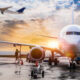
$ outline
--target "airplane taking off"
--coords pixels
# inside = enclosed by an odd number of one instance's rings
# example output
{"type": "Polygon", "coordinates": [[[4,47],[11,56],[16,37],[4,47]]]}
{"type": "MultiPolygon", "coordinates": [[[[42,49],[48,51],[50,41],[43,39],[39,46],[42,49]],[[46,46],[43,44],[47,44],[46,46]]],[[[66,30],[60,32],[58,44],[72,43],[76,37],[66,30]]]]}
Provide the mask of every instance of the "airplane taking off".
{"type": "MultiPolygon", "coordinates": [[[[33,61],[40,61],[44,59],[45,57],[45,50],[50,50],[52,53],[52,55],[49,60],[50,63],[54,62],[56,64],[57,63],[57,59],[54,58],[54,52],[58,52],[56,53],[63,55],[61,56],[65,56],[71,58],[70,65],[71,68],[75,67],[75,65],[74,61],[76,61],[77,64],[80,60],[80,26],[76,25],[69,25],[65,27],[61,30],[60,35],[58,38],[56,37],[48,37],[51,38],[56,39],[59,41],[59,45],[58,48],[55,48],[43,46],[32,44],[17,43],[2,41],[0,41],[0,43],[10,44],[14,46],[20,46],[20,54],[21,52],[21,46],[29,46],[30,47],[30,51],[27,56],[28,60],[33,61]]],[[[55,45],[54,43],[53,47],[55,45]]],[[[47,37],[49,36],[44,36],[47,37]]]]}
{"type": "Polygon", "coordinates": [[[7,7],[5,8],[0,8],[1,14],[4,14],[4,12],[13,13],[19,14],[23,13],[26,8],[24,7],[23,7],[18,10],[14,11],[9,10],[7,9],[12,7],[7,7]]]}

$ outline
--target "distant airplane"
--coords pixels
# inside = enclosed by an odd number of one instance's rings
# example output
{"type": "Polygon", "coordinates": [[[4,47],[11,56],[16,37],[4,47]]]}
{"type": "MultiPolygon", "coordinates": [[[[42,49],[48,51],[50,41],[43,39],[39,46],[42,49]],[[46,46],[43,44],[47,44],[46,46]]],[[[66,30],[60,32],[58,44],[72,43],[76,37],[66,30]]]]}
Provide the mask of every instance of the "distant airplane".
{"type": "Polygon", "coordinates": [[[12,13],[16,13],[19,14],[23,13],[26,8],[24,7],[23,7],[18,10],[14,11],[9,10],[7,9],[12,7],[7,7],[5,8],[0,8],[1,14],[4,14],[4,12],[12,13]]]}

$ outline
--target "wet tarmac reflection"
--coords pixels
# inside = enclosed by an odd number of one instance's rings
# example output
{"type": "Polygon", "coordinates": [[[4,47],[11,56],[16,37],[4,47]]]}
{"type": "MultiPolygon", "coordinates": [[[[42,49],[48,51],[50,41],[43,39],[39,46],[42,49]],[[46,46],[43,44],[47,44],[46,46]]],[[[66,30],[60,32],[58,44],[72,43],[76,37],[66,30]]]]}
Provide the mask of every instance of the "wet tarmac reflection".
{"type": "MultiPolygon", "coordinates": [[[[43,79],[41,76],[37,77],[39,78],[35,80],[39,80],[80,80],[80,66],[78,66],[76,70],[71,70],[67,67],[69,66],[60,65],[56,66],[52,65],[54,66],[50,66],[46,63],[42,63],[42,64],[44,68],[45,73],[45,77],[43,79]]],[[[9,80],[33,80],[35,79],[32,79],[30,75],[31,65],[32,65],[30,62],[30,64],[26,62],[24,62],[26,63],[22,66],[14,64],[6,63],[2,64],[1,62],[0,65],[0,80],[6,80],[4,79],[9,80]]]]}

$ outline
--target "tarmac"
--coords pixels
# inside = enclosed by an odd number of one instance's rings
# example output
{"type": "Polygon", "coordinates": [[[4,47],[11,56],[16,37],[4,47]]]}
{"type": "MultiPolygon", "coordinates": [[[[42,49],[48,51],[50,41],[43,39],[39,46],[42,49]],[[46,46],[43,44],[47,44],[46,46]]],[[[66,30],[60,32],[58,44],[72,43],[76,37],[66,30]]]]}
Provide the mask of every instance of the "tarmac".
{"type": "MultiPolygon", "coordinates": [[[[15,59],[9,58],[0,58],[0,80],[34,80],[36,79],[32,79],[30,75],[31,71],[31,68],[33,64],[31,63],[26,62],[24,58],[24,65],[18,65],[14,63],[15,61],[15,59]]],[[[67,64],[69,62],[62,60],[65,62],[59,62],[61,63],[56,66],[54,66],[54,62],[52,66],[49,66],[48,63],[43,62],[42,65],[44,68],[45,73],[45,77],[43,79],[40,75],[36,80],[80,80],[80,66],[78,66],[76,70],[71,70],[73,71],[70,70],[67,64]]]]}

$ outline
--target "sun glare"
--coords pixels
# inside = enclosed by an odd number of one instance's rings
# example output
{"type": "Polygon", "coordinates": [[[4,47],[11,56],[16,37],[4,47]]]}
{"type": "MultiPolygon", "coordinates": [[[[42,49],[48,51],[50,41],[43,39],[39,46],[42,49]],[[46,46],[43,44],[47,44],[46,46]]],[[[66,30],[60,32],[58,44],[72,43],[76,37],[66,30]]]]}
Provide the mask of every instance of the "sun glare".
{"type": "Polygon", "coordinates": [[[48,47],[53,48],[58,48],[59,46],[58,42],[56,41],[54,42],[48,42],[48,47]]]}

